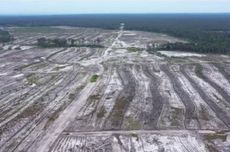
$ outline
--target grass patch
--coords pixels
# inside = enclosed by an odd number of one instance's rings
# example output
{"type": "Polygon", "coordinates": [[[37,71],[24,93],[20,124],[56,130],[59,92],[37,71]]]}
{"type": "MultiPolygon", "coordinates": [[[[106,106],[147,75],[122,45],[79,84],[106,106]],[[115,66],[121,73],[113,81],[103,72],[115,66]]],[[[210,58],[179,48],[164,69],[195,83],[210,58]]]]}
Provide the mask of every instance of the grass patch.
{"type": "Polygon", "coordinates": [[[29,74],[26,78],[29,84],[30,85],[34,84],[38,84],[38,78],[33,74],[30,75],[29,74]]]}
{"type": "Polygon", "coordinates": [[[220,150],[216,149],[216,147],[214,141],[217,140],[222,140],[222,142],[226,142],[227,138],[227,136],[229,135],[225,134],[225,132],[215,132],[217,133],[212,133],[206,134],[202,137],[204,137],[205,144],[207,149],[212,152],[217,152],[220,150]]]}
{"type": "Polygon", "coordinates": [[[107,112],[104,106],[102,106],[100,110],[97,114],[97,118],[103,118],[107,112]]]}
{"type": "Polygon", "coordinates": [[[95,82],[96,82],[99,77],[98,75],[93,75],[90,80],[90,82],[94,83],[95,82]]]}
{"type": "Polygon", "coordinates": [[[128,129],[132,130],[136,130],[141,129],[141,125],[138,120],[135,120],[135,119],[131,117],[127,117],[128,127],[128,129]]]}
{"type": "MultiPolygon", "coordinates": [[[[19,116],[18,114],[18,120],[20,118],[24,118],[33,117],[41,112],[44,108],[44,106],[38,101],[32,105],[24,110],[19,116]]],[[[41,98],[38,99],[41,100],[41,98]]]]}
{"type": "Polygon", "coordinates": [[[131,47],[127,48],[128,52],[136,52],[143,51],[141,50],[143,49],[134,47],[131,47]]]}
{"type": "Polygon", "coordinates": [[[118,127],[121,125],[123,118],[124,114],[124,110],[126,106],[127,103],[126,102],[124,99],[125,98],[120,98],[119,100],[118,98],[113,108],[113,114],[111,119],[112,123],[113,126],[118,127]]]}
{"type": "Polygon", "coordinates": [[[220,139],[221,140],[224,142],[225,142],[227,138],[227,134],[223,133],[217,133],[211,134],[212,133],[204,135],[205,141],[206,139],[209,143],[213,141],[214,140],[220,139]]]}
{"type": "Polygon", "coordinates": [[[181,114],[183,114],[183,109],[176,108],[172,107],[173,111],[172,110],[171,122],[172,120],[171,125],[174,126],[179,126],[180,125],[180,121],[178,119],[181,114]]]}
{"type": "Polygon", "coordinates": [[[207,110],[205,106],[201,105],[201,111],[199,111],[201,119],[205,120],[206,121],[210,120],[209,119],[209,114],[206,112],[207,110]]]}

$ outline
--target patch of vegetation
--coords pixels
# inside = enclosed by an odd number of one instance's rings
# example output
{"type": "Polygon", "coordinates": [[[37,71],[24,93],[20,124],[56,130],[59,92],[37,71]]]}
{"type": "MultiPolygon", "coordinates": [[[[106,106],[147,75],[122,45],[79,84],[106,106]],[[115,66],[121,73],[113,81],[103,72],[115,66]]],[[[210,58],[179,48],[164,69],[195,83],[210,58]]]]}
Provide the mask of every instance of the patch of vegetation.
{"type": "Polygon", "coordinates": [[[214,140],[220,139],[221,140],[224,142],[225,142],[227,138],[227,134],[223,133],[212,133],[214,134],[211,133],[209,134],[204,135],[204,139],[210,143],[211,142],[214,140]]]}
{"type": "Polygon", "coordinates": [[[169,64],[185,64],[185,63],[190,61],[191,60],[187,57],[182,57],[184,58],[178,57],[170,56],[172,57],[165,57],[165,60],[167,60],[169,64]]]}
{"type": "Polygon", "coordinates": [[[104,106],[102,106],[100,110],[97,114],[97,118],[103,118],[107,112],[104,106]]]}
{"type": "Polygon", "coordinates": [[[135,118],[130,117],[127,117],[128,127],[128,129],[132,130],[136,130],[141,129],[141,125],[139,121],[134,119],[135,118]]]}
{"type": "Polygon", "coordinates": [[[199,111],[201,119],[205,120],[206,121],[210,120],[209,119],[209,114],[206,112],[207,110],[205,106],[201,105],[201,111],[199,111]]]}
{"type": "Polygon", "coordinates": [[[215,148],[215,146],[209,143],[207,144],[206,145],[207,149],[211,152],[219,152],[219,150],[215,148]]]}
{"type": "Polygon", "coordinates": [[[51,71],[58,71],[65,68],[66,67],[56,67],[51,71]]]}
{"type": "Polygon", "coordinates": [[[68,99],[73,100],[75,99],[75,94],[71,93],[70,95],[69,93],[68,99]]]}
{"type": "Polygon", "coordinates": [[[40,98],[38,100],[38,102],[36,102],[32,105],[27,108],[25,108],[27,109],[23,111],[18,117],[19,118],[29,118],[27,117],[35,116],[37,114],[42,110],[43,110],[44,106],[39,102],[39,100],[43,100],[40,98]]]}
{"type": "Polygon", "coordinates": [[[26,78],[29,84],[29,85],[36,84],[37,86],[38,82],[38,78],[34,75],[36,74],[30,74],[32,75],[28,75],[26,78]]]}
{"type": "Polygon", "coordinates": [[[70,47],[83,47],[96,48],[106,48],[102,45],[92,44],[84,44],[80,45],[70,45],[70,47]]]}
{"type": "Polygon", "coordinates": [[[92,95],[88,98],[95,100],[99,100],[101,97],[101,96],[97,94],[98,95],[92,95]]]}
{"type": "Polygon", "coordinates": [[[140,141],[139,140],[138,134],[134,133],[131,133],[131,136],[137,139],[136,140],[136,141],[140,141]]]}
{"type": "Polygon", "coordinates": [[[87,105],[88,104],[89,105],[93,104],[94,106],[96,103],[101,97],[98,93],[97,95],[93,95],[89,96],[88,101],[87,105]]]}
{"type": "Polygon", "coordinates": [[[92,83],[96,82],[99,77],[98,75],[93,75],[90,80],[91,84],[92,83]]]}
{"type": "Polygon", "coordinates": [[[43,129],[45,130],[59,117],[60,113],[64,110],[66,106],[62,106],[60,107],[54,111],[54,112],[49,115],[48,114],[48,119],[43,129]]]}
{"type": "Polygon", "coordinates": [[[155,54],[160,57],[167,58],[169,57],[167,56],[166,55],[154,50],[147,49],[147,51],[151,54],[155,54]]]}
{"type": "Polygon", "coordinates": [[[65,39],[51,39],[43,38],[39,38],[37,41],[37,45],[44,48],[60,47],[67,47],[67,40],[65,39]]]}
{"type": "Polygon", "coordinates": [[[139,52],[143,50],[140,48],[134,47],[131,47],[127,48],[128,52],[139,52]]]}
{"type": "Polygon", "coordinates": [[[113,115],[111,121],[112,119],[112,125],[116,127],[120,127],[119,126],[123,119],[124,111],[126,105],[126,101],[122,98],[119,99],[118,98],[113,108],[113,115]]]}
{"type": "Polygon", "coordinates": [[[171,121],[172,121],[171,124],[172,126],[176,126],[180,125],[180,120],[179,122],[178,118],[182,113],[183,115],[183,109],[176,108],[172,107],[173,111],[172,110],[171,121]]]}
{"type": "Polygon", "coordinates": [[[218,70],[222,73],[226,73],[226,69],[224,65],[220,63],[212,63],[217,69],[218,67],[218,70]]]}
{"type": "Polygon", "coordinates": [[[197,76],[204,80],[206,79],[205,75],[203,73],[203,69],[202,65],[198,64],[197,64],[195,68],[195,72],[197,76]]]}

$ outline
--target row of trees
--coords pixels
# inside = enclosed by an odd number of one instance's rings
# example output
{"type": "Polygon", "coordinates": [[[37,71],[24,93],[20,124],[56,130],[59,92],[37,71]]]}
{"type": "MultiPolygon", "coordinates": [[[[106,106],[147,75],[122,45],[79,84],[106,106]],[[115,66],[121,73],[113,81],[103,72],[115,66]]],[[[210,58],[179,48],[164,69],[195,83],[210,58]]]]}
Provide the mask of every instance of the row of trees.
{"type": "Polygon", "coordinates": [[[81,39],[80,43],[76,43],[76,40],[72,39],[57,39],[59,38],[53,39],[43,38],[39,38],[37,41],[38,46],[47,48],[50,47],[86,47],[97,48],[101,48],[105,47],[101,45],[99,40],[94,42],[95,43],[86,43],[82,42],[82,41],[81,39]]]}
{"type": "Polygon", "coordinates": [[[66,47],[67,45],[67,41],[64,39],[53,39],[39,38],[37,41],[38,46],[43,47],[66,47]]]}
{"type": "Polygon", "coordinates": [[[172,35],[180,37],[187,39],[189,43],[168,43],[160,46],[160,47],[152,49],[149,49],[149,51],[162,50],[168,50],[185,51],[201,53],[212,53],[229,54],[230,52],[230,33],[227,31],[216,32],[212,31],[198,31],[194,30],[191,32],[182,32],[178,30],[178,32],[174,30],[172,35]]]}
{"type": "Polygon", "coordinates": [[[230,52],[230,48],[229,44],[217,43],[212,43],[206,42],[208,43],[169,43],[159,46],[161,47],[148,49],[148,51],[164,50],[179,51],[195,52],[198,53],[210,53],[217,54],[215,53],[225,54],[229,54],[230,52]]]}

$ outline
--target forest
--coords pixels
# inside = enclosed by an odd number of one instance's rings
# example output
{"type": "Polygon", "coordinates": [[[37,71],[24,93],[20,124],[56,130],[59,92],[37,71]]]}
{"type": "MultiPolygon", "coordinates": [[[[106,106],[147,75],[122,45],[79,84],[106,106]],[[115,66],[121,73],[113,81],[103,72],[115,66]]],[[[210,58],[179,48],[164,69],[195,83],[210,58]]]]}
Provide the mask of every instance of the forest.
{"type": "Polygon", "coordinates": [[[230,53],[230,14],[112,14],[108,15],[102,14],[92,15],[94,14],[88,15],[74,15],[32,16],[0,16],[0,26],[67,26],[90,27],[94,27],[108,29],[118,29],[121,22],[125,24],[125,30],[138,30],[143,31],[163,33],[178,37],[188,41],[189,43],[185,44],[181,43],[172,44],[168,44],[159,49],[189,51],[201,53],[224,53],[222,54],[230,53]]]}

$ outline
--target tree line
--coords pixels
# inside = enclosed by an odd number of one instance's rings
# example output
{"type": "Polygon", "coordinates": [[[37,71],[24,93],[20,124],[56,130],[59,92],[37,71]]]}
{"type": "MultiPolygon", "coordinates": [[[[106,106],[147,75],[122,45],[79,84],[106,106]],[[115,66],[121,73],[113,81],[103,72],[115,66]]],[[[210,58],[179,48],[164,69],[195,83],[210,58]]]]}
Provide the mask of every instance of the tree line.
{"type": "Polygon", "coordinates": [[[72,39],[61,39],[57,38],[53,39],[44,38],[45,37],[37,39],[37,45],[40,47],[46,48],[59,47],[82,47],[99,48],[104,48],[103,44],[102,46],[99,42],[97,43],[76,43],[76,40],[72,39]]]}
{"type": "Polygon", "coordinates": [[[230,53],[230,14],[126,14],[94,15],[67,15],[45,16],[26,16],[22,17],[6,16],[0,16],[0,25],[5,26],[13,25],[14,26],[66,26],[89,27],[94,27],[108,29],[118,29],[121,22],[125,24],[125,30],[138,30],[143,31],[163,33],[180,38],[187,40],[190,43],[186,44],[181,43],[171,44],[167,44],[164,49],[187,51],[202,53],[230,53]]]}

